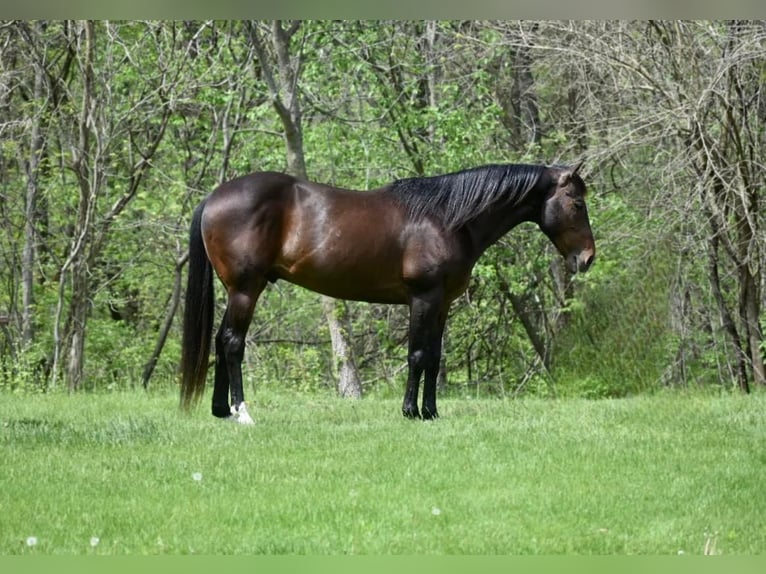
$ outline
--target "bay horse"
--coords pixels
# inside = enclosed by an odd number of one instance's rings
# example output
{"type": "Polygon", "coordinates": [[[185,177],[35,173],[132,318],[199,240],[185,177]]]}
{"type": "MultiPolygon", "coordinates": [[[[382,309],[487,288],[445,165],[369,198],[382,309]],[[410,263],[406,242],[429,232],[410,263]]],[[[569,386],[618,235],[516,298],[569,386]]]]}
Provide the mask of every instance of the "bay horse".
{"type": "Polygon", "coordinates": [[[253,423],[244,401],[241,365],[247,332],[257,300],[268,283],[284,280],[333,298],[409,306],[408,374],[402,408],[405,417],[429,419],[437,418],[436,383],[441,354],[442,336],[450,303],[466,290],[473,267],[484,251],[521,222],[535,222],[563,256],[571,273],[585,272],[595,260],[595,246],[585,201],[586,187],[578,172],[582,162],[574,166],[492,164],[438,176],[401,179],[378,189],[364,192],[341,189],[275,172],[257,172],[222,183],[195,208],[190,226],[188,283],[184,316],[181,368],[181,406],[188,410],[204,393],[214,318],[214,271],[224,286],[229,300],[215,339],[215,370],[211,414],[246,424],[253,423]],[[419,384],[424,374],[422,410],[418,409],[419,384]]]}

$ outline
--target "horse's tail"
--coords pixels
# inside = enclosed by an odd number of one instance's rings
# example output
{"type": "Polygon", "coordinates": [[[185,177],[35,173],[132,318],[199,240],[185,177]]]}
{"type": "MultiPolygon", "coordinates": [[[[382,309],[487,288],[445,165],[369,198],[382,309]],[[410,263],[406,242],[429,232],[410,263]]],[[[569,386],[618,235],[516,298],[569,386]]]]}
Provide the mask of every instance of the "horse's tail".
{"type": "Polygon", "coordinates": [[[201,218],[206,201],[202,201],[194,212],[190,228],[187,289],[184,313],[181,364],[181,407],[188,411],[201,397],[204,391],[208,366],[214,315],[214,296],[213,271],[204,246],[201,230],[201,218]]]}

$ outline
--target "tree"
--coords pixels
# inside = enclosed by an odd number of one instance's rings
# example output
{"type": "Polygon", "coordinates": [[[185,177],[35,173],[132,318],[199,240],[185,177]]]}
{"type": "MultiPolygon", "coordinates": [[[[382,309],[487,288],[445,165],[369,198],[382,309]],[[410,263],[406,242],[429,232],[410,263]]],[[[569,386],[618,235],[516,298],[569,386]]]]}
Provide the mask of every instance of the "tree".
{"type": "MultiPolygon", "coordinates": [[[[29,137],[29,150],[25,168],[27,182],[26,190],[24,240],[22,259],[22,325],[21,340],[23,347],[33,343],[34,333],[34,268],[36,263],[39,183],[40,164],[44,151],[43,125],[45,112],[44,100],[43,96],[46,81],[44,62],[33,62],[33,82],[31,100],[36,105],[40,105],[36,113],[32,115],[29,137]]],[[[40,30],[40,23],[35,26],[40,30]]]]}
{"type": "MultiPolygon", "coordinates": [[[[764,72],[765,35],[761,22],[716,22],[652,21],[643,23],[616,22],[547,24],[532,41],[549,68],[574,78],[581,102],[580,140],[592,141],[601,163],[613,162],[624,175],[622,185],[645,186],[653,175],[659,180],[644,200],[649,210],[661,210],[665,231],[684,244],[675,253],[681,274],[670,283],[683,289],[685,293],[670,293],[671,300],[688,302],[674,308],[676,324],[687,325],[676,356],[685,363],[686,347],[710,333],[714,345],[721,325],[734,362],[731,372],[739,387],[747,392],[750,380],[764,385],[763,333],[760,326],[761,302],[760,286],[764,278],[761,195],[763,170],[756,158],[763,156],[764,93],[759,78],[764,72]],[[708,290],[695,295],[687,286],[707,280],[708,290]],[[696,245],[704,245],[707,256],[700,261],[696,245]],[[717,308],[718,320],[707,310],[717,308]],[[722,276],[734,277],[734,281],[722,281],[722,276]],[[702,329],[689,323],[700,320],[702,329]],[[694,301],[699,295],[711,299],[694,301]]],[[[696,349],[691,356],[702,356],[696,349]]],[[[661,243],[660,235],[651,239],[661,243]]]]}
{"type": "Polygon", "coordinates": [[[46,135],[49,128],[51,114],[62,100],[62,87],[69,80],[73,55],[60,47],[48,32],[50,26],[44,22],[9,22],[2,26],[6,31],[2,60],[6,76],[3,108],[9,116],[3,127],[15,133],[12,139],[19,142],[17,157],[25,191],[23,211],[24,216],[22,250],[20,262],[22,299],[20,317],[20,346],[25,349],[33,343],[35,336],[35,270],[40,249],[46,247],[43,241],[47,222],[46,197],[39,192],[48,154],[46,135]],[[21,109],[26,116],[24,121],[13,121],[18,102],[22,102],[21,109]],[[24,73],[31,68],[32,74],[24,73]]]}
{"type": "Polygon", "coordinates": [[[59,291],[54,322],[53,385],[61,368],[68,388],[75,389],[82,383],[86,333],[91,297],[94,287],[92,276],[100,255],[108,243],[113,224],[135,197],[151,165],[152,160],[163,138],[171,114],[170,97],[178,81],[177,66],[182,64],[182,59],[173,59],[172,46],[166,51],[162,34],[153,34],[152,24],[146,24],[146,34],[138,34],[138,45],[131,45],[132,29],[129,25],[123,38],[121,24],[85,22],[66,22],[62,27],[62,38],[73,55],[73,62],[78,74],[64,96],[68,104],[58,107],[54,117],[60,162],[73,174],[79,195],[76,208],[76,215],[66,256],[59,270],[59,291]],[[145,57],[150,53],[157,68],[146,74],[133,57],[133,51],[140,49],[145,57]],[[108,42],[104,49],[99,49],[98,31],[101,26],[105,37],[122,38],[123,42],[108,42]],[[139,78],[140,82],[123,94],[120,89],[139,78]],[[62,317],[67,312],[62,332],[62,317]],[[105,209],[102,202],[111,202],[105,209]]]}

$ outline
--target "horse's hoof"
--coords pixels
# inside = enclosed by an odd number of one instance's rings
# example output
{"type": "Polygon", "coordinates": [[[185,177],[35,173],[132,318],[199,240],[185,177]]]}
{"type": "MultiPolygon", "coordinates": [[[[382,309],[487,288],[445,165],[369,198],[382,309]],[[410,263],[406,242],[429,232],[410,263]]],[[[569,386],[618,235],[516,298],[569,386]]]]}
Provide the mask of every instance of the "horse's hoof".
{"type": "Polygon", "coordinates": [[[243,402],[238,405],[231,405],[231,413],[227,420],[229,420],[236,423],[246,425],[253,425],[254,421],[249,414],[247,410],[246,404],[243,402]]]}
{"type": "Polygon", "coordinates": [[[423,408],[422,415],[423,420],[435,420],[439,418],[439,414],[436,410],[432,411],[423,408]]]}
{"type": "Polygon", "coordinates": [[[402,413],[405,418],[412,419],[420,419],[420,414],[417,407],[402,407],[402,413]]]}
{"type": "Polygon", "coordinates": [[[231,408],[227,405],[223,406],[214,406],[211,411],[214,417],[219,418],[228,419],[232,417],[231,408]]]}

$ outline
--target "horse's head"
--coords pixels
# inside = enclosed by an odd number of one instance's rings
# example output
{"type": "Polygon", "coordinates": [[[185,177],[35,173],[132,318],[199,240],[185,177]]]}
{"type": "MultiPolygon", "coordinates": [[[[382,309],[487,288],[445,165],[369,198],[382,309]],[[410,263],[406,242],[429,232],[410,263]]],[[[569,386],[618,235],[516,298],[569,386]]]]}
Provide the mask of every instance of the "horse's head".
{"type": "Polygon", "coordinates": [[[551,168],[553,175],[550,188],[546,194],[539,223],[540,228],[548,236],[565,259],[569,270],[574,273],[587,271],[595,259],[595,244],[589,221],[588,213],[585,201],[586,189],[584,182],[577,172],[582,165],[582,161],[573,167],[551,168]]]}

